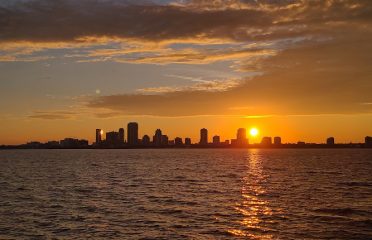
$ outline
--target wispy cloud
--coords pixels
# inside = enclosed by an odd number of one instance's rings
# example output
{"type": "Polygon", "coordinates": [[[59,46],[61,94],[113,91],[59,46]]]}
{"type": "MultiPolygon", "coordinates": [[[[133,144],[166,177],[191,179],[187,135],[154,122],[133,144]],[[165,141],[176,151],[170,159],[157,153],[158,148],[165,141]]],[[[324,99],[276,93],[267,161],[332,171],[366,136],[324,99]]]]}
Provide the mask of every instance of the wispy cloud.
{"type": "Polygon", "coordinates": [[[66,111],[36,111],[27,117],[34,119],[51,120],[60,120],[73,119],[79,114],[78,112],[66,111]]]}
{"type": "Polygon", "coordinates": [[[185,92],[198,91],[208,91],[215,92],[226,91],[230,89],[234,88],[238,86],[243,82],[245,81],[237,79],[219,80],[213,80],[191,79],[191,81],[196,82],[195,84],[187,86],[180,86],[172,87],[168,86],[162,87],[154,87],[138,89],[137,91],[138,93],[147,94],[172,93],[170,92],[182,92],[187,91],[185,92]]]}

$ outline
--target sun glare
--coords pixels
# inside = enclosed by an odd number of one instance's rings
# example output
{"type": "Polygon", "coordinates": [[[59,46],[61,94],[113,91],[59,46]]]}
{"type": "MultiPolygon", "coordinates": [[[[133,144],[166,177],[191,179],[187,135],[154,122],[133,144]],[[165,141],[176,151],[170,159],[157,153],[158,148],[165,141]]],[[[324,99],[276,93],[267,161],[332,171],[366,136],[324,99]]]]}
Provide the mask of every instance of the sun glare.
{"type": "Polygon", "coordinates": [[[251,128],[250,130],[250,134],[252,137],[256,137],[259,133],[259,130],[256,128],[251,128]]]}

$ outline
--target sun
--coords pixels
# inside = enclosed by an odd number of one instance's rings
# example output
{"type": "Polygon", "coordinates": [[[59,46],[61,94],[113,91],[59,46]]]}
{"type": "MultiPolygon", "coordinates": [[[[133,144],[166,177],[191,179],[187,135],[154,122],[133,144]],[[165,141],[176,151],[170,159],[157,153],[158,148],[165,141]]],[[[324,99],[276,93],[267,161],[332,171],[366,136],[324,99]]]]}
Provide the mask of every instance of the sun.
{"type": "Polygon", "coordinates": [[[259,133],[259,130],[256,128],[251,128],[249,132],[252,137],[256,137],[259,133]]]}

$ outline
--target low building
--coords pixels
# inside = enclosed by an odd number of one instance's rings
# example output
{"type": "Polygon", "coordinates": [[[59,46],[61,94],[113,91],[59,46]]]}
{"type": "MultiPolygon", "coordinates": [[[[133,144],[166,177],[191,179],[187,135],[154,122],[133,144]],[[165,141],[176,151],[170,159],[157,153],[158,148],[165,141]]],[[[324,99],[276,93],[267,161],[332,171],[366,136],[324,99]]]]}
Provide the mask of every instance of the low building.
{"type": "Polygon", "coordinates": [[[167,146],[169,143],[169,139],[167,135],[162,135],[161,138],[161,145],[163,146],[167,146]]]}
{"type": "Polygon", "coordinates": [[[89,142],[86,140],[82,140],[71,138],[66,138],[60,141],[61,148],[85,148],[89,146],[89,142]]]}
{"type": "Polygon", "coordinates": [[[106,144],[111,145],[118,145],[120,143],[119,132],[111,131],[113,132],[107,132],[106,135],[106,144]]]}
{"type": "Polygon", "coordinates": [[[149,146],[151,144],[150,137],[148,135],[144,135],[142,139],[141,144],[144,146],[149,146]]]}
{"type": "Polygon", "coordinates": [[[220,140],[220,136],[214,136],[213,139],[213,144],[215,145],[219,145],[221,143],[220,140]]]}
{"type": "Polygon", "coordinates": [[[182,146],[183,144],[182,138],[178,137],[176,137],[174,141],[175,141],[175,145],[178,146],[182,146]]]}
{"type": "Polygon", "coordinates": [[[274,137],[274,145],[281,145],[282,143],[281,137],[274,137]]]}
{"type": "Polygon", "coordinates": [[[261,145],[268,146],[272,144],[272,138],[270,137],[263,137],[261,143],[261,145]]]}
{"type": "Polygon", "coordinates": [[[49,142],[45,143],[45,147],[48,148],[58,148],[60,147],[60,143],[57,141],[47,141],[49,142]]]}
{"type": "Polygon", "coordinates": [[[25,144],[25,147],[28,148],[34,149],[41,148],[43,144],[41,142],[33,141],[31,142],[29,142],[25,144]]]}
{"type": "Polygon", "coordinates": [[[370,136],[366,136],[365,139],[365,145],[370,146],[372,146],[372,137],[370,136]]]}
{"type": "Polygon", "coordinates": [[[334,145],[335,144],[335,140],[334,137],[329,137],[328,139],[327,137],[326,144],[329,145],[334,145]]]}
{"type": "Polygon", "coordinates": [[[186,146],[190,146],[192,144],[191,139],[192,138],[185,138],[185,144],[186,146]]]}

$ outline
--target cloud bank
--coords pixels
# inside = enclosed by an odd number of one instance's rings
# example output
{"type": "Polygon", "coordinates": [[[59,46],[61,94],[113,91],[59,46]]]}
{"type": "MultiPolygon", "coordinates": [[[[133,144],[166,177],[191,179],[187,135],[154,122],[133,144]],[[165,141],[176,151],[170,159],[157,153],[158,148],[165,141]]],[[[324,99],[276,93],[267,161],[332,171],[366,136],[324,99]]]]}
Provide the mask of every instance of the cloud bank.
{"type": "Polygon", "coordinates": [[[230,79],[223,84],[218,82],[197,83],[192,87],[171,88],[167,86],[158,86],[141,90],[134,94],[93,97],[86,105],[91,108],[108,110],[122,114],[169,116],[228,114],[258,115],[263,114],[298,114],[371,113],[371,106],[363,103],[372,102],[371,64],[372,36],[372,2],[368,0],[306,0],[294,1],[214,0],[168,1],[162,4],[149,1],[91,0],[74,1],[70,0],[17,0],[0,2],[0,61],[39,61],[50,56],[48,49],[65,49],[65,57],[74,59],[78,62],[110,61],[137,64],[208,64],[216,62],[230,62],[234,71],[250,72],[259,71],[262,75],[241,80],[236,84],[230,79]]]}

